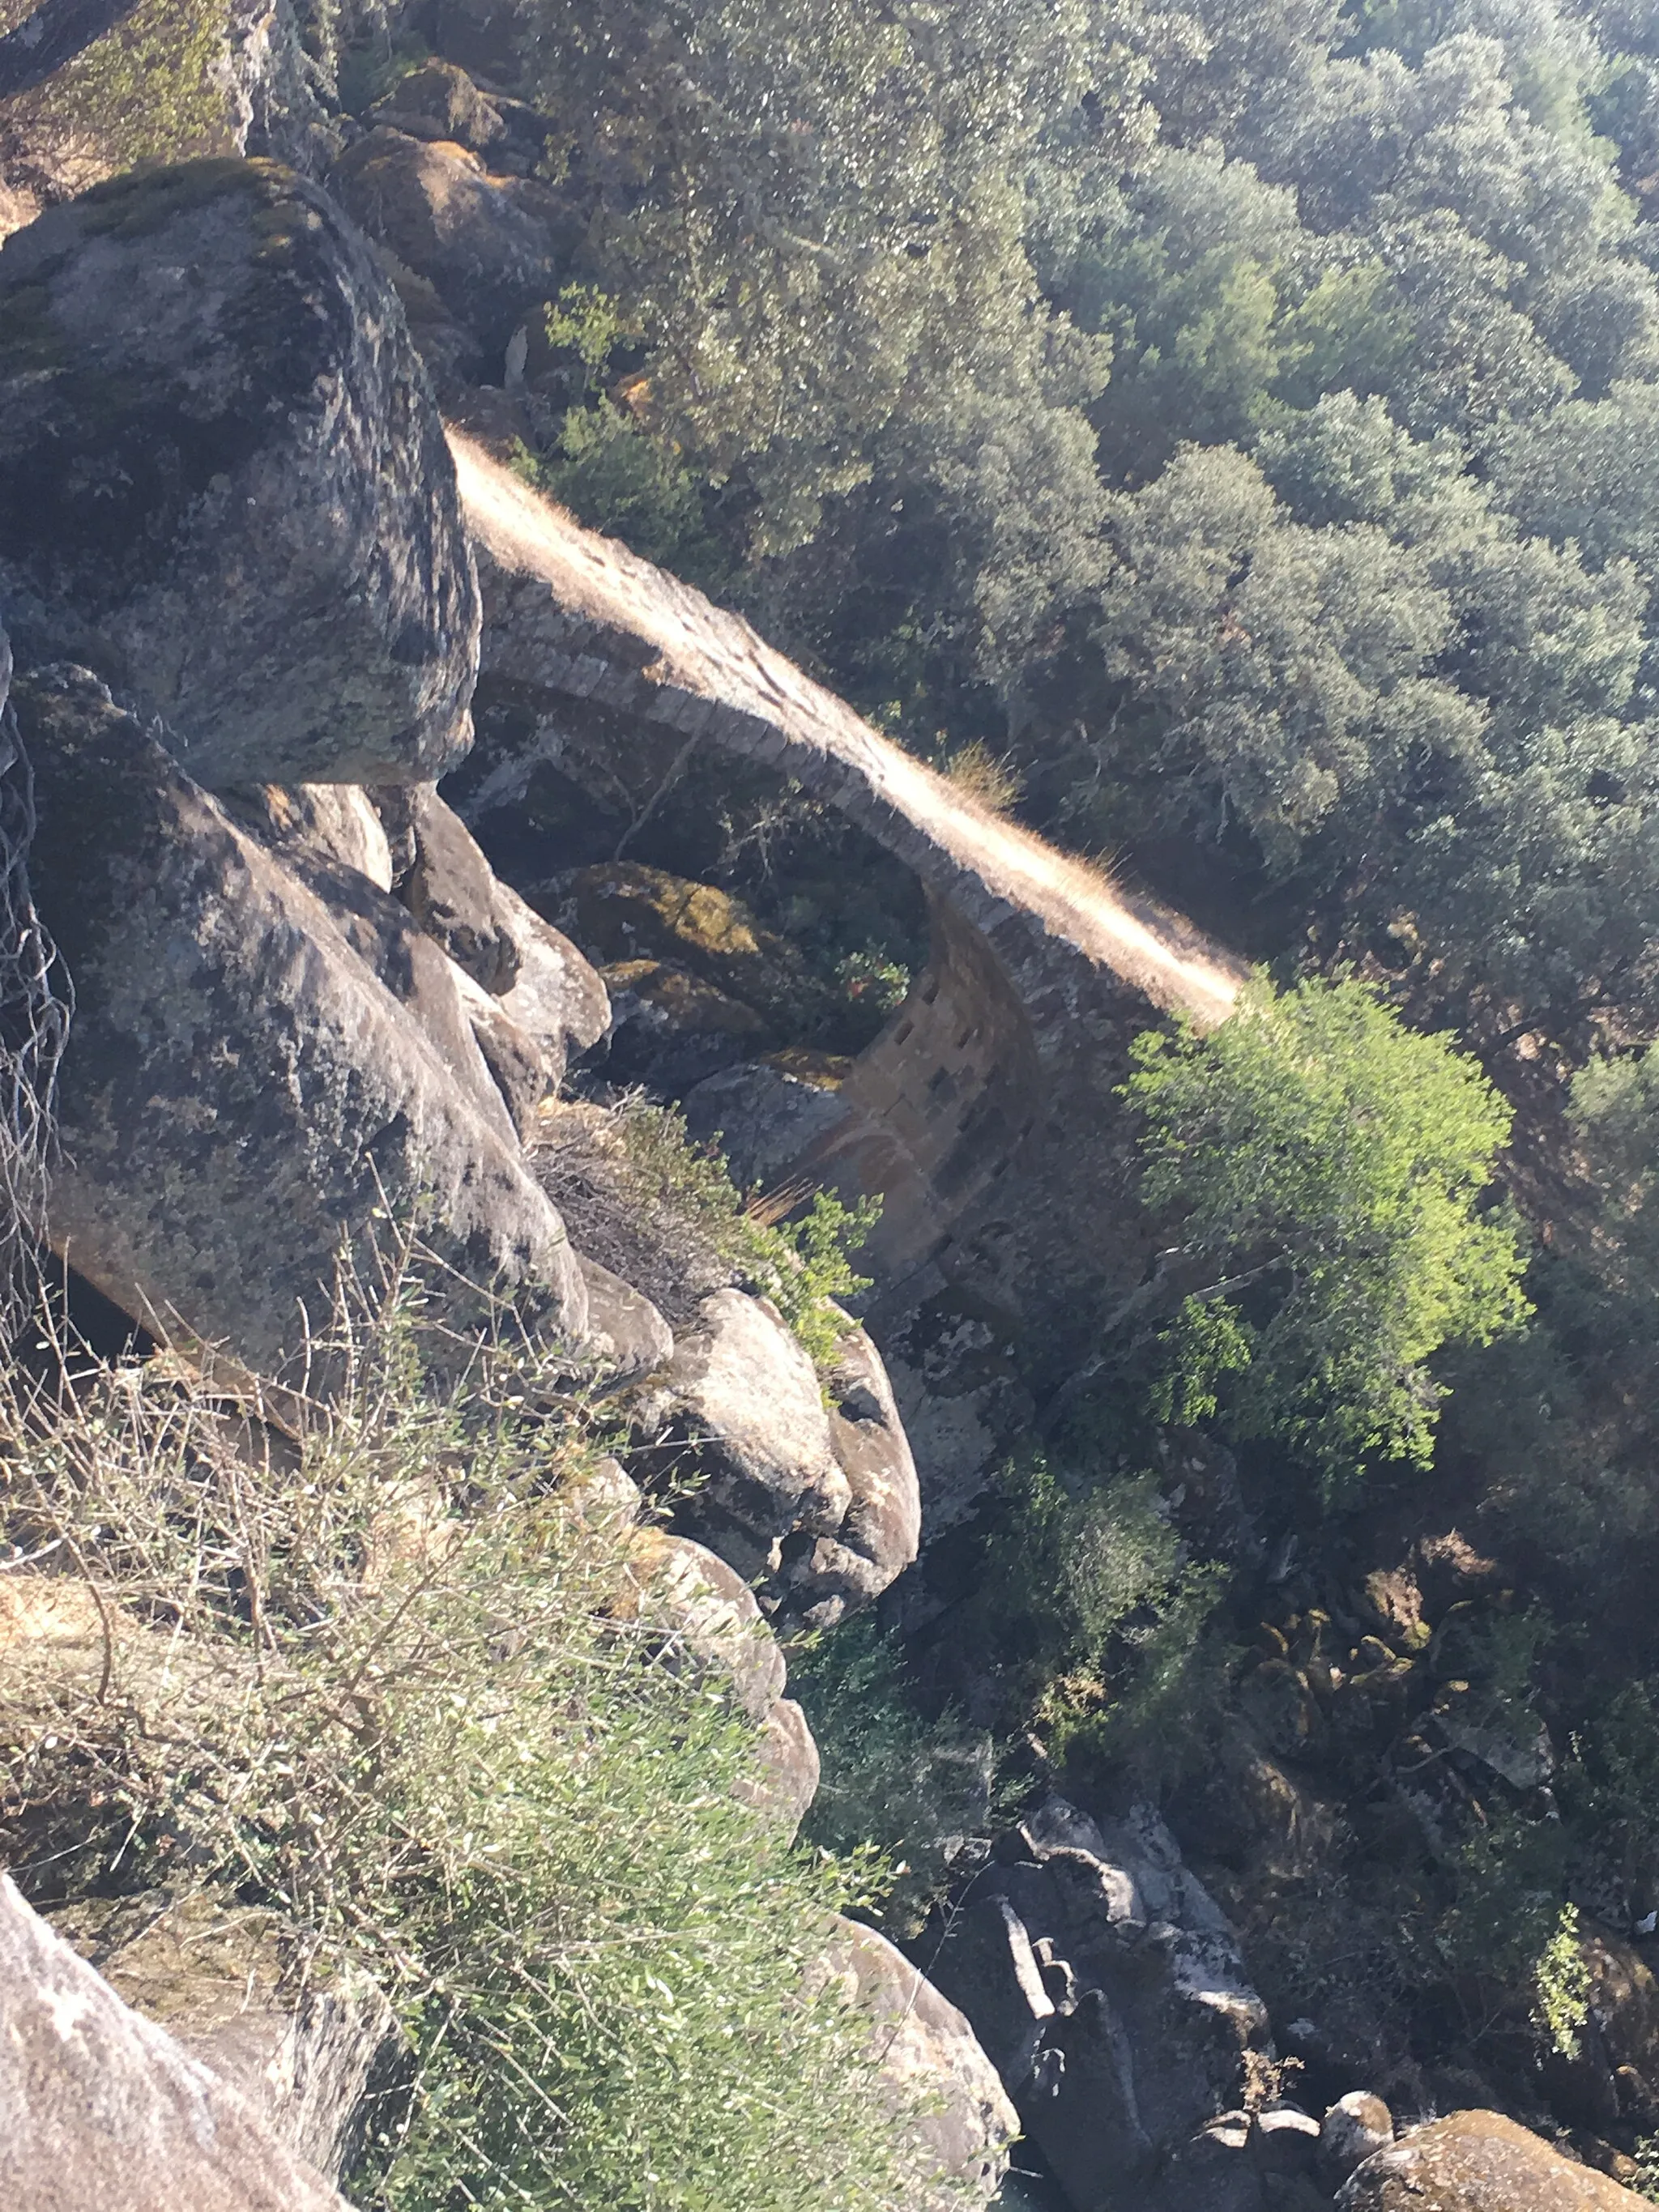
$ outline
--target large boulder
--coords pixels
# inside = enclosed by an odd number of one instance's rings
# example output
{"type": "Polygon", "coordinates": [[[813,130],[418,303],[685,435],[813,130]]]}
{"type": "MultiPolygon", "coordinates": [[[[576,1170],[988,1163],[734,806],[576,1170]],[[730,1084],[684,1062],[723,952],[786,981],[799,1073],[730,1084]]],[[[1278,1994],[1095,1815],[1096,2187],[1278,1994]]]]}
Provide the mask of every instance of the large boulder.
{"type": "Polygon", "coordinates": [[[716,1142],[738,1188],[770,1190],[784,1183],[802,1158],[842,1124],[848,1115],[839,1091],[851,1062],[797,1052],[732,1066],[698,1082],[684,1102],[688,1132],[697,1140],[716,1142]]]}
{"type": "Polygon", "coordinates": [[[340,2183],[408,2084],[406,2051],[390,2004],[374,1982],[353,1969],[290,1990],[284,1969],[296,1930],[279,1915],[204,1891],[177,1897],[161,1891],[112,1899],[86,1899],[52,1913],[52,1926],[101,1973],[118,1996],[237,2090],[289,2149],[331,2182],[340,2183]]]}
{"type": "Polygon", "coordinates": [[[364,244],[324,194],[272,162],[213,160],[119,178],[44,215],[0,248],[0,594],[21,660],[75,658],[166,723],[168,744],[198,785],[434,779],[466,750],[478,642],[479,598],[441,424],[397,300],[364,244]]]}
{"type": "MultiPolygon", "coordinates": [[[[1247,1979],[1232,1930],[1150,1808],[1103,1827],[1053,1797],[1004,1840],[957,1913],[932,1971],[935,1982],[965,2013],[1076,2212],[1259,2212],[1262,2128],[1247,2112],[1272,2051],[1265,2008],[1247,1979]]],[[[1310,2157],[1318,2127],[1306,2122],[1310,2157]]]]}
{"type": "Polygon", "coordinates": [[[299,1350],[306,1316],[315,1327],[329,1316],[341,1249],[368,1267],[383,1214],[424,1214],[432,1246],[466,1283],[519,1288],[527,1319],[574,1344],[586,1329],[586,1291],[558,1213],[527,1171],[511,1132],[462,1086],[413,1015],[371,970],[320,899],[247,834],[84,672],[57,670],[16,684],[13,699],[35,769],[40,817],[33,864],[39,902],[76,985],[78,1005],[59,1094],[64,1158],[52,1191],[50,1234],[82,1272],[145,1325],[216,1341],[264,1372],[280,1371],[299,1350]]]}
{"type": "Polygon", "coordinates": [[[695,1485],[684,1511],[690,1529],[748,1579],[777,1572],[786,1537],[834,1534],[851,1505],[851,1488],[832,1449],[828,1419],[811,1361],[769,1304],[728,1287],[703,1299],[694,1326],[679,1335],[673,1359],[636,1410],[647,1465],[695,1485]]]}
{"type": "Polygon", "coordinates": [[[803,1533],[785,1541],[778,1582],[787,1604],[804,1627],[822,1629],[874,1601],[919,1554],[921,1503],[915,1465],[880,1354],[865,1330],[849,1325],[824,1382],[831,1450],[848,1483],[850,1497],[847,1510],[833,1533],[803,1533]]]}
{"type": "Polygon", "coordinates": [[[499,362],[514,331],[528,314],[557,291],[560,277],[548,230],[533,206],[535,187],[490,176],[476,155],[461,143],[414,136],[381,123],[344,154],[331,173],[330,186],[350,215],[400,263],[431,284],[451,315],[477,337],[487,357],[499,362]]]}
{"type": "Polygon", "coordinates": [[[798,947],[761,923],[741,899],[717,888],[636,863],[622,861],[580,868],[562,878],[555,888],[559,921],[588,956],[604,964],[648,960],[681,969],[757,1012],[783,1030],[798,1024],[812,988],[798,947]]]}
{"type": "MultiPolygon", "coordinates": [[[[938,2211],[994,2195],[1006,2169],[1008,2148],[1020,2131],[1018,2116],[967,2020],[887,1939],[871,1928],[842,1919],[828,1964],[870,2021],[885,2077],[896,2091],[896,2108],[908,2116],[937,2160],[943,2184],[938,2211]]],[[[933,2212],[930,2203],[911,2207],[911,2212],[933,2212]]]]}
{"type": "Polygon", "coordinates": [[[155,2025],[128,2008],[98,1974],[29,1909],[6,1876],[0,1875],[0,2202],[25,2212],[349,2212],[337,2191],[287,2148],[240,2095],[155,2025]]]}
{"type": "Polygon", "coordinates": [[[770,1303],[727,1286],[702,1298],[691,1325],[679,1329],[672,1358],[637,1395],[632,1409],[640,1462],[657,1486],[682,1486],[673,1510],[684,1526],[761,1589],[764,1608],[789,1631],[827,1627],[873,1601],[917,1555],[921,1516],[916,1470],[879,1354],[866,1334],[848,1322],[834,1363],[823,1377],[770,1303]]]}
{"type": "Polygon", "coordinates": [[[1416,2130],[1364,2160],[1336,2198],[1340,2212],[1635,2212],[1644,2201],[1602,2174],[1570,2160],[1515,2122],[1495,2111],[1460,2112],[1416,2130]]]}

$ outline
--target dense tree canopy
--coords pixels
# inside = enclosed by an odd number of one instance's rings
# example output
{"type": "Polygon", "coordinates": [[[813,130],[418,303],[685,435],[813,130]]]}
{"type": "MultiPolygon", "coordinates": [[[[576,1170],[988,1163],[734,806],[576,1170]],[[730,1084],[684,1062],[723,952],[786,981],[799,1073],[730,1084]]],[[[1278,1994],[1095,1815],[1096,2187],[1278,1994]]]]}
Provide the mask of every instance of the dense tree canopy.
{"type": "Polygon", "coordinates": [[[711,578],[924,750],[982,740],[1017,753],[1042,826],[1158,868],[1172,840],[1208,840],[1222,908],[1290,896],[1328,956],[1377,959],[1478,1036],[1538,1031],[1571,1053],[1659,1024],[1652,719],[1659,556],[1659,236],[1649,217],[1659,157],[1659,43],[1644,8],[1579,12],[1552,0],[1376,0],[1349,17],[1322,0],[519,0],[525,70],[560,123],[555,165],[573,216],[572,280],[611,313],[611,339],[545,454],[562,491],[711,578]]]}

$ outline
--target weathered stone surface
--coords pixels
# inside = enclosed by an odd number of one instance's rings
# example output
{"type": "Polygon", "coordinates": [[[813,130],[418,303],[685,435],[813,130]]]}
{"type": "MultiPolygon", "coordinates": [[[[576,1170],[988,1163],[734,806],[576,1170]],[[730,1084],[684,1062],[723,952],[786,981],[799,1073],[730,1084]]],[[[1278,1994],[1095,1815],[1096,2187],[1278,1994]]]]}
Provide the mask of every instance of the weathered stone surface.
{"type": "Polygon", "coordinates": [[[702,1545],[654,1527],[640,1529],[629,1547],[629,1571],[638,1586],[637,1617],[647,1625],[663,1627],[689,1659],[728,1677],[744,1711],[760,1723],[784,1692],[787,1669],[783,1654],[763,1618],[752,1591],[726,1563],[702,1545]]]}
{"type": "Polygon", "coordinates": [[[599,1264],[584,1256],[579,1263],[587,1294],[588,1322],[587,1346],[592,1357],[609,1370],[613,1384],[653,1374],[668,1364],[674,1352],[674,1339],[666,1322],[650,1300],[599,1264]]]}
{"type": "Polygon", "coordinates": [[[836,1534],[787,1539],[777,1583],[801,1626],[826,1627],[876,1599],[917,1556],[921,1527],[921,1499],[915,1463],[881,1358],[865,1331],[850,1326],[826,1383],[831,1449],[848,1481],[851,1499],[836,1534]]]}
{"type": "Polygon", "coordinates": [[[208,161],[116,179],[41,217],[0,249],[0,584],[19,657],[82,660],[166,722],[169,744],[198,784],[416,781],[437,776],[467,749],[479,618],[477,587],[439,418],[396,300],[362,243],[324,195],[272,163],[208,161]]]}
{"type": "Polygon", "coordinates": [[[411,824],[415,844],[414,863],[399,885],[401,895],[419,924],[486,990],[498,996],[512,989],[519,976],[520,961],[516,943],[499,909],[496,880],[487,860],[459,818],[433,791],[422,791],[412,797],[411,824]]]}
{"type": "Polygon", "coordinates": [[[1490,2110],[1458,2112],[1410,2132],[1390,2147],[1372,2155],[1356,2169],[1336,2198],[1340,2212],[1635,2212],[1644,2201],[1601,2173],[1572,2162],[1507,2117],[1490,2110]]]}
{"type": "Polygon", "coordinates": [[[1323,2177],[1333,2188],[1344,2180],[1363,2161],[1394,2142],[1393,2116],[1387,2104],[1374,2094],[1357,2090],[1346,2094],[1327,2110],[1320,2130],[1319,2161],[1323,2177]]]}
{"type": "Polygon", "coordinates": [[[392,2093],[402,2044],[390,2006],[376,1985],[358,1972],[291,1993],[284,1979],[285,1948],[291,1931],[278,1915],[204,1891],[176,1899],[161,1892],[114,1900],[88,1900],[52,1915],[52,1924],[135,2011],[165,2028],[185,2051],[237,2090],[289,2149],[330,2181],[339,2183],[362,2149],[382,2095],[392,2093]]]}
{"type": "Polygon", "coordinates": [[[745,1061],[699,1082],[684,1102],[689,1133],[701,1140],[715,1139],[739,1188],[778,1187],[813,1145],[831,1134],[845,1115],[838,1093],[848,1064],[809,1077],[767,1060],[745,1061]]]}
{"type": "Polygon", "coordinates": [[[165,2031],[129,2009],[103,1980],[24,1904],[9,1879],[0,1875],[0,2201],[26,2212],[348,2212],[337,2191],[287,2149],[238,2093],[185,2051],[165,2031]]]}
{"type": "Polygon", "coordinates": [[[261,786],[221,793],[221,799],[235,818],[288,863],[307,872],[337,871],[366,879],[381,892],[391,893],[393,878],[390,846],[380,815],[365,789],[347,783],[305,786],[261,786]]]}
{"type": "Polygon", "coordinates": [[[609,963],[600,971],[611,1000],[613,1024],[604,1061],[609,1077],[618,1085],[638,1085],[673,1097],[748,1056],[769,1041],[768,1024],[755,1009],[672,963],[641,959],[609,963]]]}
{"type": "MultiPolygon", "coordinates": [[[[1007,2148],[1020,2130],[1018,2116],[968,2021],[886,1938],[870,1928],[843,1919],[829,1964],[844,1979],[850,1997],[867,2012],[884,2069],[907,2110],[921,2109],[916,2125],[938,2161],[941,2174],[988,2197],[994,2193],[1006,2165],[1007,2148]]],[[[960,2203],[960,2196],[941,2196],[941,2205],[960,2203]]]]}
{"type": "Polygon", "coordinates": [[[14,698],[35,769],[40,819],[33,865],[38,899],[76,981],[80,1001],[60,1091],[64,1161],[53,1188],[51,1233],[87,1276],[149,1327],[204,1335],[268,1372],[297,1351],[304,1313],[317,1325],[328,1315],[341,1243],[367,1262],[377,1212],[431,1203],[430,1241],[467,1281],[523,1285],[526,1313],[574,1344],[586,1330],[586,1292],[556,1212],[528,1174],[513,1139],[459,1085],[417,1022],[368,969],[321,902],[249,837],[84,672],[57,672],[15,686],[14,698]]]}
{"type": "Polygon", "coordinates": [[[1077,2212],[1257,2212],[1260,2197],[1252,2129],[1246,2121],[1235,2143],[1214,2124],[1245,2106],[1253,2076],[1271,2051],[1265,2008],[1247,1981],[1232,1931],[1150,1808],[1103,1829],[1056,1797],[1048,1801],[1001,1845],[956,1917],[933,1972],[939,1988],[964,2011],[1077,2212]]]}
{"type": "Polygon", "coordinates": [[[507,137],[507,126],[500,109],[479,90],[465,71],[451,63],[435,58],[405,76],[369,111],[374,119],[415,137],[451,143],[482,156],[507,137]]]}
{"type": "Polygon", "coordinates": [[[495,910],[500,924],[512,937],[518,960],[517,978],[501,1002],[507,1016],[539,1042],[548,1060],[555,1086],[562,1079],[568,1060],[598,1044],[610,1029],[611,1001],[603,979],[567,937],[544,919],[507,884],[496,880],[495,910]]]}
{"type": "Polygon", "coordinates": [[[799,1704],[787,1697],[778,1699],[768,1711],[763,1727],[759,1747],[763,1778],[750,1794],[753,1801],[793,1833],[815,1798],[820,1778],[820,1758],[805,1716],[799,1704]]]}
{"type": "Polygon", "coordinates": [[[782,1694],[786,1683],[785,1658],[748,1585],[725,1561],[703,1546],[653,1526],[635,1530],[629,1547],[629,1593],[622,1608],[667,1638],[669,1654],[696,1668],[713,1670],[729,1682],[743,1708],[757,1724],[756,1772],[738,1794],[789,1828],[796,1829],[816,1794],[819,1778],[818,1752],[801,1707],[782,1694]]]}
{"type": "Polygon", "coordinates": [[[784,1539],[794,1534],[833,1534],[841,1528],[852,1501],[851,1486],[833,1451],[828,1419],[811,1362],[769,1304],[728,1288],[702,1301],[696,1326],[681,1335],[672,1362],[638,1410],[638,1423],[648,1442],[649,1464],[660,1480],[678,1474],[701,1479],[683,1511],[689,1528],[748,1578],[777,1571],[784,1539]]]}
{"type": "Polygon", "coordinates": [[[559,920],[587,955],[605,964],[647,961],[668,963],[765,1016],[787,1018],[797,1012],[809,988],[800,953],[790,941],[763,927],[741,900],[723,890],[638,864],[623,861],[578,869],[557,883],[559,920]]]}
{"type": "Polygon", "coordinates": [[[543,1053],[421,927],[403,904],[374,878],[391,871],[390,853],[378,815],[356,787],[317,787],[293,791],[268,787],[228,794],[225,810],[280,859],[287,871],[322,902],[343,937],[387,990],[408,1009],[463,1092],[496,1134],[508,1141],[528,1127],[550,1080],[543,1053]],[[374,867],[374,877],[357,863],[365,859],[374,867]]]}
{"type": "Polygon", "coordinates": [[[515,180],[490,177],[474,153],[453,142],[431,142],[381,125],[344,154],[330,173],[330,188],[363,230],[433,286],[451,313],[477,337],[487,356],[500,360],[514,331],[527,314],[557,291],[559,278],[546,228],[520,201],[526,189],[515,180]]]}

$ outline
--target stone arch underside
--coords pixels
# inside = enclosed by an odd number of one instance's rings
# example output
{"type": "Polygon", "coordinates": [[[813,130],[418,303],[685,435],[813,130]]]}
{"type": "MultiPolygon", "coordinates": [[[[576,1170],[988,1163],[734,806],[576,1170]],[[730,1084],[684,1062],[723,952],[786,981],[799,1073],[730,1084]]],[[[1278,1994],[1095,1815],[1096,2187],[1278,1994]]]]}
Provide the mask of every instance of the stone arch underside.
{"type": "Polygon", "coordinates": [[[480,696],[510,701],[521,740],[514,757],[493,763],[466,802],[471,813],[512,800],[514,778],[568,746],[670,781],[685,755],[707,744],[791,781],[840,811],[918,877],[927,893],[931,955],[902,1007],[854,1064],[841,1091],[842,1117],[801,1156],[799,1172],[884,1200],[872,1252],[878,1284],[869,1322],[892,1370],[937,1526],[965,1504],[998,1443],[1030,1425],[1031,1389],[1055,1386],[1085,1347],[1092,1318],[1145,1265],[1144,1235],[1127,1200],[1127,1133],[1118,1098],[1132,1036],[1163,1012],[1182,1011],[1208,1025],[1230,1011],[1242,970],[1186,924],[1128,900],[1100,874],[975,805],[770,648],[741,620],[539,499],[477,447],[452,438],[484,597],[480,696]]]}

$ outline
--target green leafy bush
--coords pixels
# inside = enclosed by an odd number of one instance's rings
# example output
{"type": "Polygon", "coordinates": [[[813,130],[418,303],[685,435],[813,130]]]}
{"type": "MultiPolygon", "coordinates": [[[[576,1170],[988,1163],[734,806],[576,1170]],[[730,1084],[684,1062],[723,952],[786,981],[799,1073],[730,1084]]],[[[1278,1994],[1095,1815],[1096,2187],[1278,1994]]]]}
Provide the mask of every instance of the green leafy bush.
{"type": "Polygon", "coordinates": [[[1176,1308],[1162,1334],[1164,1413],[1193,1416],[1217,1407],[1234,1436],[1276,1437],[1301,1453],[1337,1490],[1370,1458],[1382,1455],[1426,1465],[1441,1393],[1426,1363],[1448,1341],[1482,1344],[1519,1326],[1528,1310],[1519,1285],[1524,1260],[1510,1216],[1477,1208],[1510,1127],[1510,1112],[1474,1063],[1442,1037],[1413,1033],[1364,985],[1307,981],[1280,996],[1259,979],[1232,1018],[1206,1036],[1188,1025],[1140,1036],[1126,1095],[1146,1117],[1140,1142],[1142,1199],[1170,1228],[1158,1276],[1129,1306],[1176,1308]]]}
{"type": "MultiPolygon", "coordinates": [[[[673,1322],[689,1318],[701,1296],[731,1282],[770,1299],[818,1367],[831,1365],[850,1324],[833,1302],[858,1297],[870,1284],[850,1263],[880,1217],[879,1200],[862,1200],[850,1206],[832,1193],[817,1192],[795,1220],[777,1219],[736,1188],[716,1149],[690,1139],[683,1114],[635,1096],[605,1120],[601,1141],[549,1146],[538,1157],[539,1171],[584,1249],[653,1298],[673,1322]]],[[[789,1191],[781,1196],[792,1206],[804,1203],[805,1194],[789,1191]]]]}
{"type": "Polygon", "coordinates": [[[346,1380],[331,1411],[280,1401],[285,1433],[165,1367],[89,1370],[66,1399],[9,1392],[0,1407],[5,1535],[13,1554],[73,1569],[28,1589],[93,1597],[102,1627],[77,1662],[49,1643],[14,1651],[0,1686],[6,1858],[36,1895],[166,1885],[276,1908],[295,1930],[296,1978],[362,1965],[389,1989],[416,2062],[413,2105],[357,2180],[360,2200],[396,2209],[616,2206],[634,2212],[903,2212],[937,2197],[925,2155],[900,2139],[865,2025],[818,1972],[830,1912],[862,1889],[866,1870],[793,1849],[763,1803],[753,1729],[726,1690],[636,1625],[617,1526],[580,1500],[591,1447],[508,1335],[481,1352],[461,1384],[440,1389],[423,1375],[417,1312],[404,1299],[331,1347],[346,1380]]]}

